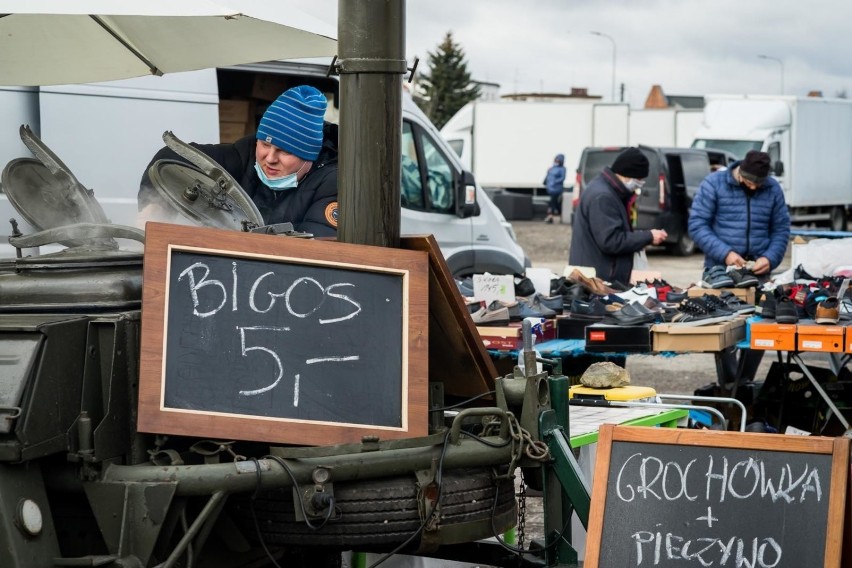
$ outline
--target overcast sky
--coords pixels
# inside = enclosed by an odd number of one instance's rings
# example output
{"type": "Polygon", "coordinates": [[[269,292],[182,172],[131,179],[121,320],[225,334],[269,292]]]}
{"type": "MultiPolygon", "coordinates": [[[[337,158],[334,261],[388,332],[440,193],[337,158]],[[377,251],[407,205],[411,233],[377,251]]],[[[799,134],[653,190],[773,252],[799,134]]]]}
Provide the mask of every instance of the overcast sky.
{"type": "MultiPolygon", "coordinates": [[[[500,95],[515,92],[564,92],[579,86],[610,101],[612,88],[613,41],[590,33],[595,30],[613,38],[616,49],[616,99],[620,83],[625,84],[625,101],[641,107],[652,85],[660,84],[669,95],[702,95],[712,93],[780,94],[783,68],[784,93],[802,95],[811,90],[821,90],[828,97],[845,91],[852,97],[852,0],[528,0],[408,0],[406,4],[406,57],[419,56],[423,65],[449,30],[464,50],[473,79],[501,84],[500,95]],[[762,54],[782,61],[757,58],[762,54]]],[[[325,20],[336,21],[337,0],[306,0],[302,9],[325,20]]]]}

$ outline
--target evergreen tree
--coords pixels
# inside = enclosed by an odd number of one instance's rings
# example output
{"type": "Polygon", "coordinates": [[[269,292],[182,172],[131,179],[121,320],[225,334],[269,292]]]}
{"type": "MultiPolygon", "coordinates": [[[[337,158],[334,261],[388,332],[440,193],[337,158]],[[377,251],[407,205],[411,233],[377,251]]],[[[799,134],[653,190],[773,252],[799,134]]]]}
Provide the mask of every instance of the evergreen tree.
{"type": "Polygon", "coordinates": [[[428,52],[429,73],[420,73],[417,82],[417,92],[414,96],[415,101],[439,130],[461,107],[480,96],[480,87],[472,83],[462,47],[453,40],[452,32],[447,32],[446,36],[435,52],[428,52]]]}

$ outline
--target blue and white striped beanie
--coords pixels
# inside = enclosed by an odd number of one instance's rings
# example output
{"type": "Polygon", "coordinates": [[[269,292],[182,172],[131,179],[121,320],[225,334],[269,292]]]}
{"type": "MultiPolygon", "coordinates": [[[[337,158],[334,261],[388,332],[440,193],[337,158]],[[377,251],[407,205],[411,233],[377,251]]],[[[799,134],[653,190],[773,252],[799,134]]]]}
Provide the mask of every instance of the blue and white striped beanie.
{"type": "Polygon", "coordinates": [[[314,87],[303,85],[289,89],[279,96],[265,111],[259,123],[256,138],[272,144],[285,151],[308,161],[316,161],[321,149],[323,140],[323,121],[327,103],[325,96],[314,87]]]}

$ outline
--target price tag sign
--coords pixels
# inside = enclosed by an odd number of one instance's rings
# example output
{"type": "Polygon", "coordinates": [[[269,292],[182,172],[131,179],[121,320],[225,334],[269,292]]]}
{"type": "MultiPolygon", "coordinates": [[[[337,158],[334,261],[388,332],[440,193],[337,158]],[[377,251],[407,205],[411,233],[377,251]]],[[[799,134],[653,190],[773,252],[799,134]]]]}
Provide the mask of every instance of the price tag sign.
{"type": "Polygon", "coordinates": [[[480,275],[473,275],[473,281],[474,297],[482,301],[489,303],[495,300],[507,302],[515,302],[515,297],[514,284],[512,275],[492,275],[487,273],[480,275]]]}

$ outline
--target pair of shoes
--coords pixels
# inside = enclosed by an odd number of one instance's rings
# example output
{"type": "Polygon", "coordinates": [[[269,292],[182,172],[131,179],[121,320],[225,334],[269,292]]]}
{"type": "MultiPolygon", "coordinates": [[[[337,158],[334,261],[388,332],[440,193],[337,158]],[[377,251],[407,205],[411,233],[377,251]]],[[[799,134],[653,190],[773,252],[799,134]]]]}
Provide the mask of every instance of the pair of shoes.
{"type": "Polygon", "coordinates": [[[497,301],[493,301],[486,306],[481,307],[478,311],[470,315],[475,325],[486,326],[507,325],[510,321],[509,310],[497,301]]]}
{"type": "Polygon", "coordinates": [[[600,279],[596,277],[592,278],[587,277],[579,269],[575,269],[568,275],[568,280],[581,285],[592,293],[597,294],[601,296],[605,296],[616,292],[617,291],[608,286],[600,279]]]}
{"type": "Polygon", "coordinates": [[[704,270],[702,277],[702,282],[706,288],[716,289],[734,286],[734,281],[727,273],[727,269],[723,266],[717,265],[704,270]]]}
{"type": "Polygon", "coordinates": [[[743,268],[728,267],[727,272],[728,275],[732,280],[736,288],[743,288],[756,287],[759,285],[759,281],[756,275],[750,270],[743,268]]]}
{"type": "Polygon", "coordinates": [[[814,321],[819,324],[835,324],[839,323],[840,317],[840,303],[837,297],[832,296],[820,302],[816,307],[814,321]]]}
{"type": "Polygon", "coordinates": [[[733,293],[729,291],[722,291],[719,298],[724,305],[728,310],[738,314],[743,314],[754,313],[756,309],[754,305],[744,301],[733,293]]]}
{"type": "Polygon", "coordinates": [[[704,298],[693,297],[685,299],[678,307],[678,314],[672,318],[672,323],[675,323],[686,326],[699,326],[712,324],[730,320],[732,316],[730,312],[720,313],[718,309],[714,306],[705,302],[704,298]]]}
{"type": "Polygon", "coordinates": [[[807,296],[804,303],[804,309],[805,313],[808,318],[815,319],[818,305],[834,295],[828,289],[822,288],[818,288],[810,291],[807,296]]]}
{"type": "Polygon", "coordinates": [[[644,303],[649,298],[656,300],[658,299],[656,289],[647,285],[647,284],[642,283],[624,292],[620,292],[613,295],[627,302],[631,303],[635,302],[644,303]]]}

